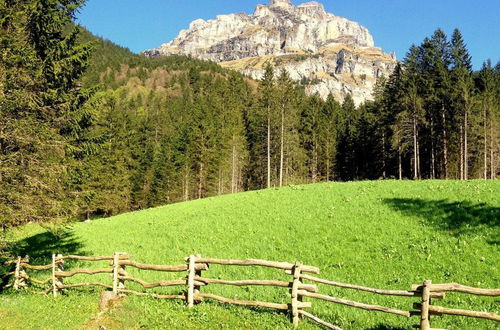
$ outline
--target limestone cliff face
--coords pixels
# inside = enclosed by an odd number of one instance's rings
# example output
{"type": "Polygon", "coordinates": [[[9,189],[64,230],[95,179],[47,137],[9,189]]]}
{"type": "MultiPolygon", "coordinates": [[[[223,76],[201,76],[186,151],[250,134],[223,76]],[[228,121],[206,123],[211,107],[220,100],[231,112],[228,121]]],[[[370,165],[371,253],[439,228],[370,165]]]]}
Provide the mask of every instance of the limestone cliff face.
{"type": "Polygon", "coordinates": [[[372,36],[366,28],[355,22],[326,12],[322,4],[314,1],[295,6],[288,0],[270,0],[269,5],[258,5],[254,13],[249,15],[243,13],[217,16],[214,20],[197,20],[192,22],[188,30],[182,30],[174,40],[155,49],[147,50],[143,53],[152,56],[179,54],[190,55],[196,58],[219,62],[222,66],[237,70],[257,79],[261,78],[266,64],[271,62],[277,69],[285,68],[294,79],[306,85],[306,90],[311,93],[318,93],[325,99],[331,92],[340,102],[348,94],[352,95],[356,103],[360,103],[370,98],[376,79],[382,75],[388,76],[395,67],[396,62],[394,57],[375,47],[372,36]]]}

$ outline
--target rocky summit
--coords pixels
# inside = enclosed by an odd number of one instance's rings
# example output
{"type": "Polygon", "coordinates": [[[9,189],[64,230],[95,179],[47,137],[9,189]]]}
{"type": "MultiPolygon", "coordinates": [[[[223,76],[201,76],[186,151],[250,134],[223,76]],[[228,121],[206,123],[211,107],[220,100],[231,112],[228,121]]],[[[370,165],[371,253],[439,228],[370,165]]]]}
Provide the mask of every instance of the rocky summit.
{"type": "Polygon", "coordinates": [[[261,78],[268,62],[278,69],[286,69],[294,80],[302,82],[309,94],[317,93],[324,99],[331,93],[340,102],[346,95],[351,94],[357,105],[372,98],[372,92],[377,79],[383,76],[389,76],[396,64],[395,56],[385,53],[382,49],[375,47],[373,38],[366,28],[355,22],[326,12],[322,4],[315,2],[308,2],[295,6],[288,0],[270,0],[269,5],[257,5],[255,12],[251,15],[241,13],[217,16],[216,19],[206,21],[201,19],[193,21],[187,30],[182,30],[174,40],[162,45],[158,48],[144,51],[149,56],[180,54],[189,55],[200,59],[211,60],[219,63],[224,67],[237,70],[256,79],[261,78]]]}

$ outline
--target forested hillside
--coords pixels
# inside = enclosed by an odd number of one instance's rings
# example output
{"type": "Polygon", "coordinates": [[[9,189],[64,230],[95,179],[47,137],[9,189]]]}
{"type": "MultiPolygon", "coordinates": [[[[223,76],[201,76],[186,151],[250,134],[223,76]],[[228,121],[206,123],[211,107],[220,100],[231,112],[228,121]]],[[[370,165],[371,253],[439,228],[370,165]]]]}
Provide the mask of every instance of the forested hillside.
{"type": "Polygon", "coordinates": [[[212,63],[177,56],[152,59],[132,53],[107,41],[96,38],[72,24],[74,12],[83,1],[46,0],[42,6],[35,1],[15,2],[3,1],[1,6],[0,35],[2,47],[0,62],[0,220],[3,227],[34,221],[77,219],[106,215],[186,200],[269,187],[334,180],[356,180],[385,178],[438,179],[494,178],[499,168],[499,126],[500,66],[486,62],[481,72],[473,72],[467,49],[458,29],[449,40],[440,29],[419,46],[412,47],[393,75],[378,81],[375,100],[356,108],[350,96],[341,104],[331,97],[326,101],[305,94],[302,86],[292,82],[287,73],[267,68],[264,80],[257,82],[212,63]]]}
{"type": "Polygon", "coordinates": [[[149,59],[131,54],[109,61],[116,52],[108,44],[108,50],[99,54],[101,67],[87,75],[101,84],[99,132],[110,137],[88,165],[91,179],[86,189],[89,213],[113,213],[167,203],[241,191],[286,185],[333,180],[354,180],[388,178],[445,179],[494,178],[498,167],[498,134],[496,129],[499,119],[499,67],[493,68],[488,61],[480,72],[472,72],[469,55],[458,30],[449,42],[439,29],[434,36],[411,50],[392,76],[379,82],[375,100],[357,108],[349,97],[341,104],[331,97],[325,102],[318,97],[307,97],[302,88],[291,81],[285,72],[275,72],[269,67],[263,80],[255,82],[211,63],[180,57],[149,59]]]}

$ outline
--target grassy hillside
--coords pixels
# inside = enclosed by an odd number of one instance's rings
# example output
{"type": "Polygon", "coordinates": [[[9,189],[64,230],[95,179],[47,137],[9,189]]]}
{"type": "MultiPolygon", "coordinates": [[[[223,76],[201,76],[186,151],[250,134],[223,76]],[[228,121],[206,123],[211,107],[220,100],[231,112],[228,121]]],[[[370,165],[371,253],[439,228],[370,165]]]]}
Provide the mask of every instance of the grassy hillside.
{"type": "MultiPolygon", "coordinates": [[[[186,256],[195,253],[218,258],[258,258],[280,261],[299,261],[321,267],[321,277],[351,283],[383,288],[408,289],[411,284],[431,279],[435,282],[456,282],[479,287],[500,287],[498,241],[500,234],[500,182],[479,182],[433,181],[413,182],[382,181],[378,182],[330,183],[228,195],[166,206],[76,225],[54,234],[32,224],[17,231],[12,239],[18,243],[16,253],[29,255],[39,263],[44,263],[52,252],[93,255],[124,251],[132,254],[135,260],[148,263],[177,264],[186,256]]],[[[207,302],[188,311],[181,303],[159,301],[147,298],[127,298],[122,305],[99,321],[91,320],[97,314],[98,290],[74,289],[54,302],[52,298],[23,293],[4,292],[0,297],[0,328],[81,328],[103,324],[111,328],[290,328],[287,315],[262,310],[233,307],[207,302]]],[[[418,318],[406,319],[391,315],[361,311],[315,301],[311,312],[346,329],[405,329],[418,322],[418,318]]],[[[229,288],[212,285],[211,292],[241,299],[250,298],[267,301],[287,301],[287,289],[251,288],[229,288]]],[[[322,292],[343,298],[409,309],[415,300],[406,298],[391,298],[324,287],[319,287],[322,292]]],[[[276,270],[252,268],[223,268],[213,266],[205,275],[216,278],[236,279],[288,277],[276,270]]],[[[450,294],[439,305],[500,313],[499,299],[450,294]]],[[[496,323],[457,317],[435,318],[434,327],[456,329],[494,329],[496,323]]],[[[147,281],[175,278],[169,275],[130,270],[147,281]]],[[[313,328],[314,324],[304,321],[301,328],[313,328]]],[[[109,276],[103,276],[101,280],[110,282],[109,276]]],[[[160,292],[175,292],[175,289],[165,289],[160,292]]]]}

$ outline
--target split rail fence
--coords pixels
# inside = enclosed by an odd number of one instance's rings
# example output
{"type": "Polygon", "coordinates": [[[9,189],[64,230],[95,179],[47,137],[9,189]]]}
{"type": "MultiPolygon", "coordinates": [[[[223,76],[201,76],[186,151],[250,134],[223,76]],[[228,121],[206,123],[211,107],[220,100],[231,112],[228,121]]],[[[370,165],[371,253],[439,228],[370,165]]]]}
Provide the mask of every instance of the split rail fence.
{"type": "Polygon", "coordinates": [[[184,259],[185,263],[177,265],[158,265],[141,263],[131,260],[127,253],[116,253],[111,256],[88,257],[84,256],[53,254],[51,264],[38,266],[30,264],[29,257],[19,258],[6,262],[16,268],[5,275],[13,277],[13,283],[6,285],[17,290],[27,287],[29,282],[48,287],[42,294],[52,294],[55,298],[65,290],[78,287],[99,286],[111,290],[118,295],[131,294],[141,296],[148,296],[160,299],[177,299],[185,301],[189,308],[206,299],[228,304],[266,308],[284,311],[288,311],[294,326],[298,326],[301,317],[307,318],[327,328],[336,329],[340,328],[306,311],[313,306],[311,301],[304,301],[304,298],[316,299],[360,309],[388,313],[407,318],[419,315],[420,321],[416,327],[423,330],[431,329],[431,315],[451,315],[478,318],[500,322],[500,314],[449,308],[433,305],[433,299],[444,299],[446,291],[485,296],[500,296],[500,289],[485,289],[470,287],[454,283],[442,284],[434,284],[428,280],[412,286],[410,290],[385,290],[331,281],[314,276],[320,273],[320,268],[299,263],[277,262],[255,259],[237,260],[206,258],[199,255],[192,255],[184,259]],[[207,292],[201,288],[212,284],[236,286],[263,286],[289,288],[289,301],[280,303],[231,299],[207,292]],[[419,298],[419,302],[412,305],[415,310],[408,311],[377,305],[361,303],[318,293],[318,284],[366,292],[380,295],[419,298]],[[210,265],[268,267],[282,270],[291,277],[290,281],[270,280],[225,280],[206,277],[202,273],[209,270],[210,265]],[[149,283],[129,275],[127,271],[129,267],[143,270],[174,273],[188,273],[184,278],[177,280],[166,280],[149,283]],[[66,260],[91,261],[109,261],[110,268],[80,269],[65,271],[64,266],[66,260]],[[89,282],[72,284],[65,284],[64,280],[79,274],[93,275],[100,274],[111,274],[112,283],[89,282]],[[152,293],[127,289],[126,282],[134,282],[146,289],[162,287],[179,287],[183,288],[179,294],[171,295],[152,293]],[[51,276],[44,280],[35,279],[27,271],[51,271],[51,276]]]}

